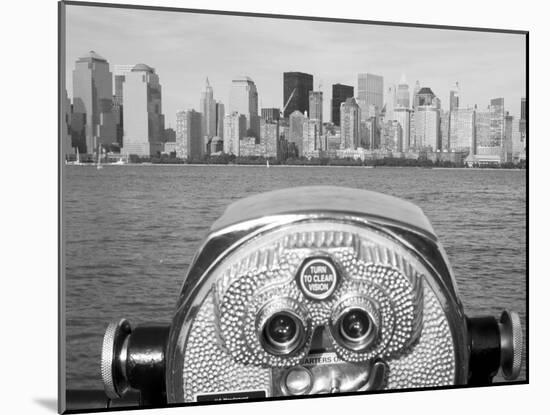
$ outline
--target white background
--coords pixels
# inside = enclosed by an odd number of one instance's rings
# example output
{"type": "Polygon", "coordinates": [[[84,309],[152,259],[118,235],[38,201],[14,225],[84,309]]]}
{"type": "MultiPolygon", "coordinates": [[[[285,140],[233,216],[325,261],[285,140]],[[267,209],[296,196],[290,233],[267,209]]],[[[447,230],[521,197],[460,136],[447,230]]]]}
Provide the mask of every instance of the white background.
{"type": "MultiPolygon", "coordinates": [[[[4,413],[54,413],[57,393],[57,62],[57,5],[55,0],[12,1],[3,3],[0,28],[2,49],[0,103],[1,107],[0,164],[2,184],[0,210],[2,241],[1,260],[1,332],[0,394],[4,413]]],[[[403,0],[356,2],[349,0],[332,0],[326,3],[284,0],[264,2],[239,0],[179,1],[161,1],[131,0],[139,4],[361,19],[530,30],[530,208],[530,350],[530,385],[430,392],[422,392],[264,403],[257,403],[148,411],[138,413],[239,414],[310,412],[315,413],[407,413],[438,414],[543,412],[548,394],[548,352],[550,343],[547,307],[550,290],[545,260],[548,225],[548,190],[546,168],[550,155],[548,125],[549,25],[545,2],[525,1],[451,1],[403,0]]]]}

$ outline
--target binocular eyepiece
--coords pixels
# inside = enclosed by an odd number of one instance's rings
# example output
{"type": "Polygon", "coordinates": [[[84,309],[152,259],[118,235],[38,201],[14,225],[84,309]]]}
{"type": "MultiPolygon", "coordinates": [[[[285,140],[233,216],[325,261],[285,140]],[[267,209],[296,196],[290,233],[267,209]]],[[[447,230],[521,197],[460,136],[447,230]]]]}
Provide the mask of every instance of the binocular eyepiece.
{"type": "Polygon", "coordinates": [[[232,204],[213,226],[188,269],[171,324],[132,326],[124,319],[109,325],[104,337],[101,370],[107,396],[115,401],[134,391],[139,391],[142,403],[153,405],[212,400],[241,399],[376,390],[489,384],[500,369],[507,380],[519,376],[523,342],[520,322],[517,313],[504,311],[499,318],[465,316],[448,259],[428,220],[417,206],[397,198],[372,192],[336,187],[304,187],[271,192],[247,198],[232,204]]]}

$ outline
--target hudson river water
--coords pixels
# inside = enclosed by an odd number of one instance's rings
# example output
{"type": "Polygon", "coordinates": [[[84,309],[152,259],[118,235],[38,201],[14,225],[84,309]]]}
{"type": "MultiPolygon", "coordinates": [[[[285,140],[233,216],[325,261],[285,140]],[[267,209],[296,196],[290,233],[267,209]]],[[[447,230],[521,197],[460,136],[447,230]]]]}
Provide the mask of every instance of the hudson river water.
{"type": "MultiPolygon", "coordinates": [[[[526,171],[450,169],[325,167],[201,166],[126,165],[122,166],[105,166],[101,171],[91,167],[67,166],[64,188],[66,265],[67,388],[102,388],[100,377],[100,355],[103,334],[108,322],[125,317],[134,325],[145,322],[169,322],[186,269],[212,222],[220,216],[228,204],[242,197],[269,190],[304,185],[335,185],[367,189],[402,197],[420,206],[431,221],[448,254],[456,276],[460,294],[468,315],[499,315],[503,308],[519,311],[525,330],[526,291],[526,171]]],[[[525,365],[520,379],[525,379],[525,365]]]]}

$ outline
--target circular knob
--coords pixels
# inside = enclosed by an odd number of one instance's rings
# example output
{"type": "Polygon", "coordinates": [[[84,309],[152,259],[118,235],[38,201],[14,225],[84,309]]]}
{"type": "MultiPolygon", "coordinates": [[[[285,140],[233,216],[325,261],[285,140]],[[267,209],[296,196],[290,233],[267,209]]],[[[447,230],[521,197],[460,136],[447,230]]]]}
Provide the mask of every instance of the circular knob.
{"type": "Polygon", "coordinates": [[[120,398],[124,393],[128,387],[128,383],[125,374],[127,340],[132,330],[129,322],[125,318],[119,321],[110,323],[107,328],[104,336],[102,349],[101,362],[101,374],[107,396],[111,399],[120,398]]]}
{"type": "Polygon", "coordinates": [[[503,311],[499,320],[500,332],[501,360],[500,363],[503,375],[506,380],[514,380],[519,376],[522,362],[522,354],[523,338],[520,319],[519,315],[515,312],[503,311]]]}

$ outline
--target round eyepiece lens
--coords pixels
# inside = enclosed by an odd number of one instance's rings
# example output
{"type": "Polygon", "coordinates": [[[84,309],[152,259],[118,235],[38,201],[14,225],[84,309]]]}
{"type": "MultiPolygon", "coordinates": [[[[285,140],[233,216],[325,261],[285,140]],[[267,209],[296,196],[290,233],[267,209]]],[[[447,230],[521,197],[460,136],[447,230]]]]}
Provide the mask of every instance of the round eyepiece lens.
{"type": "Polygon", "coordinates": [[[352,309],[343,316],[341,322],[341,327],[342,335],[347,338],[351,340],[358,340],[365,336],[368,332],[370,327],[370,318],[367,312],[363,310],[359,309],[352,309]]]}
{"type": "Polygon", "coordinates": [[[271,343],[280,344],[285,344],[293,340],[296,335],[297,331],[297,325],[295,320],[289,315],[281,313],[278,313],[271,317],[267,325],[267,336],[271,343]]]}

